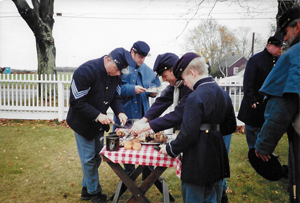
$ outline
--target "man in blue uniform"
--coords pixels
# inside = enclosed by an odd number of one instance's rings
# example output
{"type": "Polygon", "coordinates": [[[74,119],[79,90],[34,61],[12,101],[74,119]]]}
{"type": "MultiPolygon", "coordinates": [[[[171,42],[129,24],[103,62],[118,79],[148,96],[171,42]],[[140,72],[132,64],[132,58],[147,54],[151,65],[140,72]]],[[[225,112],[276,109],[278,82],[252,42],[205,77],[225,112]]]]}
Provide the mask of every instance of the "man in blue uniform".
{"type": "Polygon", "coordinates": [[[158,76],[162,76],[162,80],[170,83],[170,85],[165,88],[161,94],[161,96],[157,98],[150,108],[146,113],[142,119],[135,123],[131,129],[131,133],[138,134],[151,129],[155,132],[158,132],[169,128],[174,127],[174,130],[179,129],[182,119],[183,112],[185,101],[187,97],[191,91],[188,87],[184,86],[182,80],[177,80],[173,73],[173,65],[179,58],[178,56],[172,53],[165,53],[158,56],[155,61],[153,71],[155,71],[158,76]],[[174,110],[167,114],[161,117],[158,117],[173,104],[175,106],[174,110]]]}
{"type": "Polygon", "coordinates": [[[257,136],[264,122],[264,117],[265,105],[263,102],[263,95],[260,94],[259,91],[265,79],[272,69],[282,52],[283,37],[278,34],[276,34],[268,39],[266,47],[263,51],[256,54],[250,58],[248,62],[245,70],[243,83],[244,95],[238,115],[238,119],[245,123],[245,128],[246,138],[249,149],[254,148],[257,136]]]}
{"type": "Polygon", "coordinates": [[[257,157],[260,157],[263,161],[267,161],[271,158],[270,154],[274,151],[279,141],[285,132],[287,132],[289,141],[289,184],[290,202],[300,203],[300,137],[299,130],[300,126],[299,119],[300,74],[300,7],[296,7],[288,10],[279,18],[278,29],[284,36],[284,40],[287,41],[290,47],[288,51],[281,56],[268,76],[260,90],[261,93],[267,96],[267,101],[265,113],[265,121],[257,138],[255,147],[257,157]],[[294,122],[298,120],[298,124],[294,122]]]}
{"type": "Polygon", "coordinates": [[[110,106],[114,112],[122,122],[126,122],[127,118],[122,104],[122,100],[116,89],[120,82],[120,78],[121,70],[125,68],[133,62],[129,52],[122,48],[118,48],[113,50],[110,54],[97,59],[91,60],[78,67],[75,71],[71,82],[70,93],[70,106],[66,120],[69,126],[74,129],[78,152],[80,158],[83,173],[82,186],[82,199],[87,200],[91,199],[93,203],[107,202],[106,201],[107,196],[102,193],[102,189],[99,183],[98,167],[100,166],[101,160],[99,153],[103,147],[99,140],[104,134],[104,130],[109,131],[109,124],[113,122],[113,120],[107,116],[107,110],[110,106]]]}
{"type": "MultiPolygon", "coordinates": [[[[150,106],[148,97],[155,97],[157,94],[151,94],[145,91],[152,85],[158,87],[161,85],[160,80],[156,76],[152,69],[149,68],[144,62],[144,61],[150,50],[150,48],[148,44],[142,41],[138,41],[133,44],[130,52],[134,63],[128,67],[130,73],[122,75],[122,81],[120,94],[123,100],[125,112],[129,119],[141,119],[145,114],[148,110],[150,106]]],[[[135,166],[131,164],[124,164],[125,170],[127,174],[131,174],[134,170],[135,166]]],[[[116,123],[120,123],[119,119],[115,115],[114,119],[116,123]]],[[[143,180],[147,176],[144,172],[143,174],[143,180]]]]}
{"type": "Polygon", "coordinates": [[[224,90],[220,88],[212,77],[208,75],[207,65],[202,57],[194,53],[187,53],[180,58],[174,65],[173,70],[175,76],[179,79],[183,78],[184,84],[193,90],[186,100],[181,128],[179,133],[176,139],[165,145],[159,152],[175,157],[183,152],[181,177],[182,183],[182,196],[184,202],[220,202],[222,197],[222,179],[230,176],[228,158],[226,148],[223,139],[223,134],[228,135],[236,131],[236,120],[234,111],[230,97],[224,90]]]}

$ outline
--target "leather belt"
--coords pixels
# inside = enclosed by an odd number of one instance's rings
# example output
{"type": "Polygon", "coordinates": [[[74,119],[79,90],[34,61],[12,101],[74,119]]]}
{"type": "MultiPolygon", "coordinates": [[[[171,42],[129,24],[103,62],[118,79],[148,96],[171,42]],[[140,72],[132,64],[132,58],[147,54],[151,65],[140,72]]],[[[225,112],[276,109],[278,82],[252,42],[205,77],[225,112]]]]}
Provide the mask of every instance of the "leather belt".
{"type": "Polygon", "coordinates": [[[218,124],[207,124],[203,123],[205,124],[201,124],[200,129],[200,131],[205,131],[207,133],[210,131],[220,131],[220,125],[218,124]]]}

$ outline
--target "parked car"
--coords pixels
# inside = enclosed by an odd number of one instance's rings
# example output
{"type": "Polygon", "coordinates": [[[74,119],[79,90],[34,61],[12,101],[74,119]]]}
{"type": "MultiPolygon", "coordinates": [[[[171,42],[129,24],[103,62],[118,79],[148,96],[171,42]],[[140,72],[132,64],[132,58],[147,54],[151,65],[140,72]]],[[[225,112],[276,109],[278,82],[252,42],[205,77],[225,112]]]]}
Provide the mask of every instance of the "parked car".
{"type": "Polygon", "coordinates": [[[0,67],[0,73],[4,73],[5,71],[5,67],[0,67]]]}

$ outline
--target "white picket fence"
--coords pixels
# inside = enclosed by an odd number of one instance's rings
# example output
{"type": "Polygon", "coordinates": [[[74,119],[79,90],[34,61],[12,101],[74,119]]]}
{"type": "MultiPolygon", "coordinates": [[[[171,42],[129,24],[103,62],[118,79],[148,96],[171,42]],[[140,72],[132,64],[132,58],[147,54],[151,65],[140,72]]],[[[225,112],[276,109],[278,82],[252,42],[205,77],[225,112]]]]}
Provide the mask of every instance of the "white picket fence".
{"type": "Polygon", "coordinates": [[[2,74],[0,77],[0,118],[15,119],[37,119],[46,120],[57,119],[61,121],[65,119],[67,114],[69,101],[69,88],[72,75],[58,75],[58,77],[52,77],[46,78],[41,75],[41,79],[38,79],[38,75],[34,74],[2,74]]]}
{"type": "MultiPolygon", "coordinates": [[[[47,78],[42,76],[38,80],[38,75],[34,74],[0,74],[0,118],[11,119],[36,119],[47,120],[58,119],[58,121],[65,121],[69,106],[70,83],[72,78],[72,74],[60,74],[56,77],[47,76],[47,78]]],[[[216,78],[216,80],[222,88],[223,88],[230,94],[236,113],[238,112],[243,95],[242,86],[242,80],[237,82],[228,80],[224,81],[216,78]]],[[[150,105],[156,100],[154,99],[150,99],[150,105]]],[[[108,113],[112,116],[113,112],[109,109],[108,113]]]]}

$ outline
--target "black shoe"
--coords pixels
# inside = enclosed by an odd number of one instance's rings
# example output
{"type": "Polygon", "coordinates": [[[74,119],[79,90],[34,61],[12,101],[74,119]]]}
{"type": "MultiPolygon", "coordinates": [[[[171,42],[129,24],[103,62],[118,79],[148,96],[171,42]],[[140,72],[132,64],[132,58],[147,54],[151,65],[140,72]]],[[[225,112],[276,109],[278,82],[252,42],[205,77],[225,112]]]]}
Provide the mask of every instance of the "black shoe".
{"type": "Polygon", "coordinates": [[[96,194],[91,196],[91,202],[94,203],[106,203],[107,201],[107,196],[106,194],[102,194],[102,192],[100,192],[96,194]]]}
{"type": "Polygon", "coordinates": [[[289,171],[288,172],[289,168],[288,170],[288,165],[282,165],[282,167],[283,175],[282,173],[283,178],[288,179],[289,171]]]}
{"type": "Polygon", "coordinates": [[[229,203],[229,201],[227,195],[225,191],[223,191],[221,203],[229,203]]]}
{"type": "Polygon", "coordinates": [[[82,187],[81,195],[81,199],[84,200],[90,200],[92,195],[90,195],[87,191],[87,187],[82,187]]]}
{"type": "Polygon", "coordinates": [[[278,159],[279,157],[280,156],[274,153],[272,153],[273,156],[278,159]]]}

